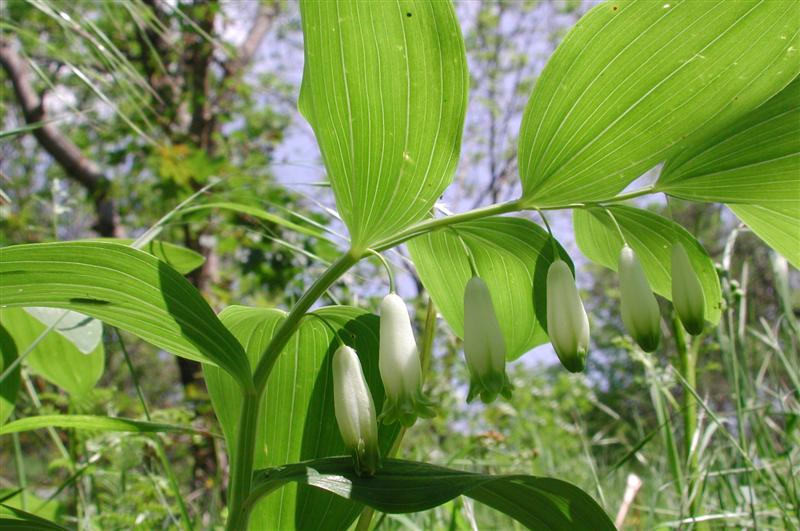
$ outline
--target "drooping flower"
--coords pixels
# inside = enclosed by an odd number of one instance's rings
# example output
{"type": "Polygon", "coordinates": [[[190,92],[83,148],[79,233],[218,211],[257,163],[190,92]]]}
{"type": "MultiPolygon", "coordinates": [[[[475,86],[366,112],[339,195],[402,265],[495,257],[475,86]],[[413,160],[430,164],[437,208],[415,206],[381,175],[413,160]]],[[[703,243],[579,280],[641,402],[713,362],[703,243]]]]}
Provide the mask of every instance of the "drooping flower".
{"type": "Polygon", "coordinates": [[[622,319],[628,332],[645,352],[653,352],[657,347],[660,340],[660,314],[658,304],[635,252],[626,244],[622,249],[619,260],[619,273],[621,297],[621,307],[622,319]]]}
{"type": "Polygon", "coordinates": [[[587,315],[577,290],[574,278],[568,265],[562,260],[558,259],[549,266],[547,278],[547,329],[550,340],[563,366],[571,372],[581,372],[584,368],[589,346],[589,324],[587,315]]]}
{"type": "Polygon", "coordinates": [[[471,401],[478,395],[485,404],[491,402],[500,394],[508,398],[511,393],[511,386],[505,371],[505,359],[506,351],[505,342],[496,316],[490,293],[486,284],[480,277],[473,276],[466,286],[464,297],[464,351],[470,375],[470,384],[467,401],[471,401]]]}
{"type": "Polygon", "coordinates": [[[705,299],[700,281],[690,261],[684,246],[676,240],[672,245],[671,260],[672,292],[673,304],[679,317],[685,328],[691,335],[698,335],[703,331],[704,325],[705,299]]]}
{"type": "Polygon", "coordinates": [[[379,367],[386,395],[379,419],[388,424],[398,421],[406,427],[412,426],[418,417],[434,417],[432,405],[422,393],[421,363],[407,308],[402,298],[391,292],[382,301],[380,307],[380,344],[379,367]]]}
{"type": "Polygon", "coordinates": [[[364,375],[360,361],[356,352],[348,346],[341,346],[334,354],[332,366],[335,415],[340,432],[347,448],[351,451],[354,459],[356,473],[360,476],[372,476],[380,466],[377,424],[374,403],[364,375]]]}

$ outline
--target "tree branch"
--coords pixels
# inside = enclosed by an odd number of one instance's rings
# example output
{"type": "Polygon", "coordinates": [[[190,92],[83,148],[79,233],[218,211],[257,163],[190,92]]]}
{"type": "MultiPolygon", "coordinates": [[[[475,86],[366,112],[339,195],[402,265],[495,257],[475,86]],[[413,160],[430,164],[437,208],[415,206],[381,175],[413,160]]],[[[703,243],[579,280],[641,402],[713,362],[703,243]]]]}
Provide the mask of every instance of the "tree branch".
{"type": "Polygon", "coordinates": [[[260,3],[257,11],[256,18],[243,43],[240,45],[237,56],[234,62],[234,67],[238,70],[242,69],[251,62],[260,44],[270,29],[279,11],[279,2],[276,0],[269,2],[264,2],[260,3]]]}
{"type": "Polygon", "coordinates": [[[42,123],[31,131],[40,145],[64,170],[72,178],[81,184],[87,191],[94,202],[98,222],[93,227],[101,236],[115,236],[117,232],[116,214],[113,201],[109,196],[109,181],[94,162],[83,155],[79,148],[60,132],[52,123],[48,123],[42,99],[32,86],[29,67],[6,39],[0,39],[0,63],[11,82],[26,123],[31,124],[42,123]]]}

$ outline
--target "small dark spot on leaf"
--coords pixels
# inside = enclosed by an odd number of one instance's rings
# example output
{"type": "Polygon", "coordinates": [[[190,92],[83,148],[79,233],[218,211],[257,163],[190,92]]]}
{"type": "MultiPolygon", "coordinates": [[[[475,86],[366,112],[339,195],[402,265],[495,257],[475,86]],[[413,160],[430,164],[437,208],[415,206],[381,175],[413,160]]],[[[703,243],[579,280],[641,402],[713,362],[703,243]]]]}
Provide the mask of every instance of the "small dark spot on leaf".
{"type": "Polygon", "coordinates": [[[612,11],[618,11],[619,7],[618,5],[614,5],[613,7],[612,5],[612,11]]]}
{"type": "Polygon", "coordinates": [[[411,17],[412,15],[412,13],[411,12],[407,12],[406,15],[407,17],[411,17]]]}
{"type": "Polygon", "coordinates": [[[112,302],[98,299],[86,298],[69,298],[70,303],[79,304],[103,305],[108,305],[112,302]]]}

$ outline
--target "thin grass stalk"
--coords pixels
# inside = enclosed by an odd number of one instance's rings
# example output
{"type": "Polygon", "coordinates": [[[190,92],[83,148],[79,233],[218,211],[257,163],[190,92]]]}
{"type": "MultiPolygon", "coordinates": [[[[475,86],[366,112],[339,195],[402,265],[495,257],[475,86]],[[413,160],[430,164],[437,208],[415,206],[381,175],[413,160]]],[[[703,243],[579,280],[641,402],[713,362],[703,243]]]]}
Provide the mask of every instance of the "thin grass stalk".
{"type": "MultiPolygon", "coordinates": [[[[193,525],[188,513],[185,501],[181,494],[179,484],[168,458],[162,442],[156,433],[152,438],[159,459],[166,474],[175,499],[178,504],[182,522],[184,526],[188,531],[192,531],[193,525]]],[[[151,421],[151,415],[128,351],[120,332],[118,328],[114,328],[124,359],[131,375],[131,379],[136,391],[142,409],[147,420],[151,421]]]]}

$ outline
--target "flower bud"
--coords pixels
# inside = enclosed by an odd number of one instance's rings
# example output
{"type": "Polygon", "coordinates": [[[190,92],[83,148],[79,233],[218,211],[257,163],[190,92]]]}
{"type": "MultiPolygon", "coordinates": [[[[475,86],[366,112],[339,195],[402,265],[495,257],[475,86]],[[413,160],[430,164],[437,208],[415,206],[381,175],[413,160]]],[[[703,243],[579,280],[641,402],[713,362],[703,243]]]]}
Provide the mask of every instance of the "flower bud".
{"type": "Polygon", "coordinates": [[[467,399],[470,403],[478,394],[484,403],[492,402],[499,393],[508,398],[512,391],[505,370],[505,342],[494,309],[490,293],[486,284],[481,278],[474,275],[466,285],[464,297],[464,350],[471,380],[467,399]]]}
{"type": "Polygon", "coordinates": [[[588,318],[578,293],[572,273],[568,265],[562,260],[558,259],[549,266],[547,278],[547,331],[551,342],[563,366],[570,372],[581,372],[584,368],[589,345],[589,327],[588,318]]]}
{"type": "Polygon", "coordinates": [[[379,419],[388,425],[398,421],[406,427],[412,426],[418,417],[433,417],[432,404],[423,396],[421,388],[421,364],[408,312],[404,302],[397,294],[390,293],[382,301],[380,307],[380,345],[379,368],[386,395],[379,419]]]}
{"type": "Polygon", "coordinates": [[[698,276],[693,268],[686,251],[682,244],[677,241],[672,244],[671,260],[672,292],[673,304],[678,315],[686,330],[693,335],[697,335],[701,333],[704,327],[704,317],[705,303],[703,291],[698,276]]]}
{"type": "Polygon", "coordinates": [[[341,346],[334,354],[332,367],[335,414],[339,429],[346,446],[353,455],[357,475],[372,476],[380,465],[375,407],[356,352],[348,346],[341,346]]]}
{"type": "Polygon", "coordinates": [[[625,245],[621,252],[619,260],[619,274],[620,282],[622,319],[628,332],[645,352],[652,352],[657,348],[660,338],[660,314],[658,304],[645,275],[644,271],[634,252],[629,246],[625,245]]]}

